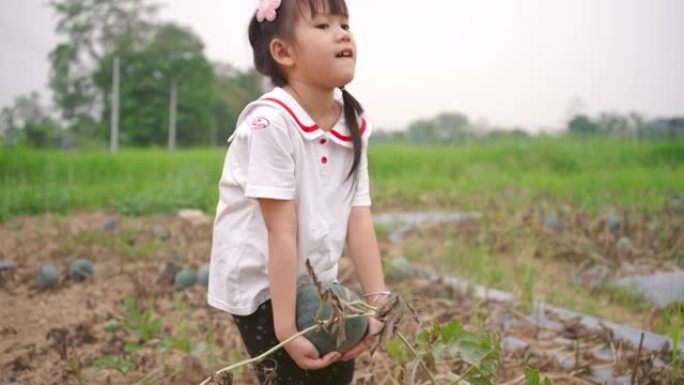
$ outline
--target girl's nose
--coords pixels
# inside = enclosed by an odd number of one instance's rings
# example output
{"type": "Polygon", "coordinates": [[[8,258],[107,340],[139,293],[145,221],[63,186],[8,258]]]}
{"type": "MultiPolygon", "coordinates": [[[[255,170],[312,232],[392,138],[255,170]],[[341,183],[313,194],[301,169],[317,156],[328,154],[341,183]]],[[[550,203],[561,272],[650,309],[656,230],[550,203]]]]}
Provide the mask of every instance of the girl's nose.
{"type": "Polygon", "coordinates": [[[347,29],[344,28],[340,26],[338,32],[337,40],[344,42],[350,41],[351,39],[351,32],[347,29]]]}

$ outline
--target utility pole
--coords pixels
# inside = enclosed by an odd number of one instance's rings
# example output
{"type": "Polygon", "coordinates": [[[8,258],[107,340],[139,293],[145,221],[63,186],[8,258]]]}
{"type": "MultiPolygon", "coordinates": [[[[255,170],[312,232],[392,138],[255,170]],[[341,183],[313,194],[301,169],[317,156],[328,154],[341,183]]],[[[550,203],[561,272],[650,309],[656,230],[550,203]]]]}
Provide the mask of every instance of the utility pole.
{"type": "Polygon", "coordinates": [[[177,97],[177,82],[175,78],[172,81],[171,87],[169,119],[169,127],[168,150],[175,150],[176,140],[176,119],[177,97]]]}
{"type": "Polygon", "coordinates": [[[216,124],[215,122],[211,124],[210,133],[210,147],[214,148],[215,146],[216,148],[216,141],[217,129],[216,124]]]}
{"type": "Polygon", "coordinates": [[[120,71],[120,65],[119,56],[114,56],[113,67],[112,90],[111,113],[110,152],[115,152],[118,150],[119,130],[119,93],[120,71]]]}

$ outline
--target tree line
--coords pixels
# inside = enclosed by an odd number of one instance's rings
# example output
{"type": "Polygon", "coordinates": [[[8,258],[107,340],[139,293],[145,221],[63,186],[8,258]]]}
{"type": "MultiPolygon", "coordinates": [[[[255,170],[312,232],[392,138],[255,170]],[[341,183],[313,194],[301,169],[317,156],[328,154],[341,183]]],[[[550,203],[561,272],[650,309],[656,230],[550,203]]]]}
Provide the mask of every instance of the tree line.
{"type": "MultiPolygon", "coordinates": [[[[379,130],[374,133],[374,141],[386,142],[401,141],[419,144],[446,144],[493,140],[504,138],[530,138],[532,134],[520,127],[492,127],[485,122],[473,122],[464,114],[455,112],[439,114],[431,119],[421,119],[411,122],[405,130],[379,130]]],[[[595,117],[582,113],[573,114],[568,120],[565,127],[558,130],[554,130],[553,134],[585,137],[590,136],[608,136],[635,140],[658,139],[675,139],[684,138],[684,117],[660,117],[648,119],[637,113],[633,112],[623,114],[615,112],[600,112],[595,117]]]]}
{"type": "Polygon", "coordinates": [[[25,144],[36,147],[105,147],[111,138],[113,97],[117,97],[119,142],[125,146],[163,146],[167,144],[170,125],[178,128],[174,139],[179,146],[203,146],[225,141],[231,131],[239,113],[246,103],[263,93],[262,80],[254,70],[239,70],[226,63],[211,63],[205,55],[203,42],[192,30],[174,23],[156,21],[159,7],[148,0],[51,0],[49,4],[57,15],[56,33],[63,39],[50,51],[49,87],[52,92],[54,111],[48,108],[37,92],[16,97],[13,104],[0,110],[0,132],[9,146],[25,144]],[[169,114],[172,90],[177,95],[173,113],[169,114]],[[169,124],[170,115],[175,117],[175,125],[169,124]],[[112,80],[117,69],[118,83],[112,80]]]}
{"type": "MultiPolygon", "coordinates": [[[[159,6],[149,0],[51,0],[49,4],[57,16],[56,32],[62,39],[50,52],[49,86],[52,92],[55,112],[48,109],[37,92],[16,97],[13,104],[0,109],[0,134],[8,146],[27,145],[35,147],[89,148],[106,147],[112,139],[112,128],[117,127],[117,141],[124,146],[166,146],[171,139],[180,146],[205,146],[223,143],[232,131],[239,112],[250,101],[262,94],[264,90],[262,79],[254,70],[239,70],[226,63],[211,63],[204,54],[203,41],[191,30],[178,24],[156,20],[159,6]]],[[[431,118],[413,121],[403,130],[389,131],[377,130],[375,141],[406,141],[419,144],[452,143],[507,137],[525,138],[531,135],[521,128],[488,127],[486,123],[471,121],[464,113],[446,112],[431,118]]],[[[595,116],[579,113],[572,114],[563,132],[570,135],[606,135],[635,139],[684,137],[684,117],[646,119],[638,113],[602,112],[595,116]]]]}

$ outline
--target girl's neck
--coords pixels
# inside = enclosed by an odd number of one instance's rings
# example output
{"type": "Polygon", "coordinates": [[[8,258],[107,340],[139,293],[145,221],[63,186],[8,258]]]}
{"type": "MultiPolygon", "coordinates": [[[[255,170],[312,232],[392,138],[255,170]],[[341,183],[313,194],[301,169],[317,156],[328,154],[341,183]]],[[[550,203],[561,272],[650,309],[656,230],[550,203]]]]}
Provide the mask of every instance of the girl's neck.
{"type": "Polygon", "coordinates": [[[307,113],[322,130],[327,130],[332,127],[339,118],[341,109],[334,99],[334,89],[319,88],[301,83],[291,82],[282,88],[291,95],[307,113]]]}

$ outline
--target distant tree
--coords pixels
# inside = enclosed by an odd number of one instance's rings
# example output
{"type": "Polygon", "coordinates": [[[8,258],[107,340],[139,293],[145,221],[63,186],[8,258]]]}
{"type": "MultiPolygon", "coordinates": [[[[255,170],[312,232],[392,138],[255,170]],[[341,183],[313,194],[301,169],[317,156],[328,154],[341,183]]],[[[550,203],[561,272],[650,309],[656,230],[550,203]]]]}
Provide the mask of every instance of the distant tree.
{"type": "Polygon", "coordinates": [[[16,142],[18,134],[18,129],[15,123],[11,108],[7,107],[3,107],[0,111],[0,137],[1,135],[6,146],[12,148],[16,146],[16,142]]]}
{"type": "Polygon", "coordinates": [[[652,137],[672,139],[680,138],[684,138],[684,117],[673,117],[671,118],[659,118],[646,122],[642,129],[641,134],[642,137],[652,137]]]}
{"type": "MultiPolygon", "coordinates": [[[[204,48],[201,39],[188,29],[169,22],[157,27],[149,44],[134,51],[126,51],[113,54],[104,58],[94,76],[96,86],[105,97],[106,101],[102,117],[104,123],[110,119],[111,78],[113,69],[112,55],[119,55],[121,64],[120,103],[120,143],[140,146],[153,145],[164,145],[168,137],[168,117],[170,93],[173,82],[177,84],[178,95],[177,140],[178,145],[189,145],[208,144],[213,121],[212,110],[216,97],[213,86],[214,82],[214,75],[210,64],[202,52],[204,48]]],[[[108,136],[108,125],[104,125],[104,136],[108,136]]]]}
{"type": "Polygon", "coordinates": [[[584,115],[575,115],[568,123],[568,132],[575,134],[596,134],[598,131],[598,127],[588,116],[584,115]]]}
{"type": "Polygon", "coordinates": [[[434,121],[430,120],[418,120],[409,124],[407,135],[407,139],[411,142],[421,144],[425,144],[434,142],[436,137],[434,121]]]}
{"type": "Polygon", "coordinates": [[[566,116],[569,117],[569,120],[573,119],[575,116],[586,115],[586,106],[583,100],[578,96],[574,96],[568,104],[566,108],[566,116]]]}
{"type": "Polygon", "coordinates": [[[42,105],[39,94],[35,91],[27,95],[22,95],[15,98],[12,106],[3,108],[0,114],[0,132],[2,132],[6,145],[13,147],[20,141],[25,141],[28,145],[39,148],[43,148],[60,145],[62,134],[61,130],[58,126],[51,118],[48,109],[42,105]]]}
{"type": "Polygon", "coordinates": [[[436,139],[449,142],[460,141],[472,136],[472,131],[470,131],[469,122],[468,118],[464,114],[452,112],[453,113],[443,113],[438,115],[434,120],[434,126],[436,139]]]}
{"type": "Polygon", "coordinates": [[[601,112],[596,120],[597,131],[603,134],[618,136],[629,136],[629,122],[627,117],[618,113],[612,112],[601,112]]]}
{"type": "Polygon", "coordinates": [[[57,22],[56,33],[66,39],[58,44],[49,54],[51,65],[49,85],[53,92],[55,104],[59,109],[63,118],[71,125],[81,125],[90,121],[98,112],[102,106],[102,95],[94,85],[92,75],[103,59],[117,52],[126,52],[133,51],[147,43],[153,30],[152,17],[156,14],[158,7],[147,0],[51,0],[49,3],[57,14],[57,22]]]}
{"type": "Polygon", "coordinates": [[[462,141],[475,135],[469,125],[469,119],[464,115],[460,113],[452,112],[454,113],[442,113],[430,120],[418,120],[410,123],[408,127],[407,138],[411,142],[424,144],[429,143],[450,143],[462,141]]]}
{"type": "Polygon", "coordinates": [[[642,136],[647,124],[646,119],[640,114],[636,112],[631,112],[626,115],[627,121],[627,129],[629,134],[632,138],[636,140],[642,136]]]}

